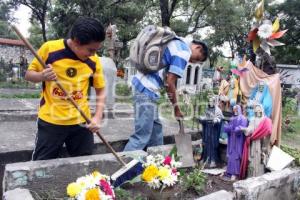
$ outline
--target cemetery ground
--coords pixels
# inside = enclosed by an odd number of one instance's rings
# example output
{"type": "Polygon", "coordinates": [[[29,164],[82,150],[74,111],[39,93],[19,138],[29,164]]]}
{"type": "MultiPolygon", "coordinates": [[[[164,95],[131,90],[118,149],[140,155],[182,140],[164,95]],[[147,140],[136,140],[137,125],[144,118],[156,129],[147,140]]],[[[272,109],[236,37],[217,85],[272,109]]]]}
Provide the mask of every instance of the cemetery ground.
{"type": "MultiPolygon", "coordinates": [[[[172,191],[173,195],[176,195],[176,199],[192,199],[221,190],[233,191],[233,187],[232,182],[224,181],[218,176],[206,175],[200,171],[202,165],[198,165],[193,169],[188,169],[181,178],[181,184],[178,184],[172,191]]],[[[283,123],[282,144],[283,150],[290,154],[296,158],[294,165],[299,166],[300,164],[300,155],[299,151],[300,147],[300,118],[296,115],[288,115],[289,123],[288,123],[283,115],[283,123]]],[[[1,103],[0,107],[2,111],[14,106],[14,102],[10,105],[8,101],[24,103],[23,111],[29,110],[30,106],[37,105],[40,90],[33,87],[29,89],[21,89],[23,88],[14,89],[0,88],[0,95],[1,103]]],[[[133,183],[133,186],[129,183],[122,188],[116,189],[117,199],[146,199],[145,193],[136,191],[142,191],[142,189],[137,190],[139,184],[133,183]]],[[[167,105],[161,116],[173,125],[167,125],[169,132],[169,126],[170,126],[174,135],[178,129],[176,122],[172,117],[172,110],[166,98],[163,98],[160,103],[167,105]]],[[[198,123],[193,121],[194,112],[183,104],[182,103],[182,108],[186,115],[192,116],[190,119],[185,121],[186,128],[195,132],[201,131],[201,126],[198,131],[198,123]]],[[[131,100],[125,97],[131,92],[128,88],[121,86],[116,89],[117,94],[120,98],[116,102],[127,103],[130,109],[131,100]]],[[[18,124],[18,117],[16,114],[16,122],[9,126],[14,126],[13,129],[22,132],[23,128],[32,131],[32,135],[34,135],[35,125],[33,119],[27,124],[23,124],[24,127],[17,128],[18,124]]],[[[38,193],[33,191],[32,193],[35,199],[53,199],[61,195],[54,192],[50,192],[38,193]]],[[[204,111],[207,94],[204,94],[196,97],[199,104],[205,105],[198,107],[197,114],[200,114],[204,111]]],[[[122,136],[121,138],[116,135],[113,141],[113,147],[116,141],[122,140],[122,144],[116,145],[119,152],[125,144],[124,139],[130,135],[122,136]]],[[[190,108],[193,107],[193,102],[196,102],[195,98],[191,98],[190,108]]],[[[167,138],[167,144],[175,143],[171,139],[167,138]]],[[[193,136],[195,140],[200,139],[198,134],[193,136]]],[[[27,144],[28,142],[21,145],[28,147],[33,145],[31,144],[27,144]]],[[[224,151],[226,147],[225,145],[221,145],[224,151]]],[[[22,141],[22,137],[21,135],[18,141],[22,141]]],[[[4,126],[5,128],[9,129],[10,127],[4,126]]],[[[29,143],[33,143],[35,141],[29,141],[29,143]]],[[[197,149],[197,144],[193,150],[197,149]]],[[[183,101],[182,97],[179,101],[183,101]]],[[[4,170],[0,170],[1,174],[4,170]]],[[[105,146],[100,148],[105,149],[105,146]]],[[[66,189],[63,187],[62,191],[66,189]]],[[[122,130],[124,127],[119,128],[122,130]]],[[[11,110],[13,113],[14,109],[11,110]]],[[[66,196],[64,192],[64,197],[66,196]]]]}

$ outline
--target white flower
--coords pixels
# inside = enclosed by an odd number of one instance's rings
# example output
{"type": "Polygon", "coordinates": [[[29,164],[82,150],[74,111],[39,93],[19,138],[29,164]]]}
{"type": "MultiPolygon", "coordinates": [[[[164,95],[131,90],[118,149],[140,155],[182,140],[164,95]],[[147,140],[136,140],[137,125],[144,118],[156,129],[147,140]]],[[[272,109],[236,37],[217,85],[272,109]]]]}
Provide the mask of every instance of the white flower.
{"type": "Polygon", "coordinates": [[[163,180],[162,179],[163,184],[168,186],[169,187],[175,185],[178,180],[178,177],[175,175],[171,176],[170,176],[163,180]]]}
{"type": "Polygon", "coordinates": [[[180,162],[175,161],[175,159],[172,159],[171,162],[171,167],[173,168],[177,168],[181,166],[183,164],[180,162]]]}
{"type": "Polygon", "coordinates": [[[159,179],[155,178],[156,179],[152,179],[154,180],[148,183],[149,187],[155,189],[159,189],[161,185],[161,183],[159,179]]]}
{"type": "Polygon", "coordinates": [[[272,34],[272,24],[265,24],[267,23],[263,24],[258,28],[258,32],[257,33],[260,38],[265,39],[269,38],[272,34]]]}
{"type": "Polygon", "coordinates": [[[151,155],[150,155],[146,157],[146,163],[143,164],[143,168],[144,166],[145,168],[151,165],[153,165],[157,166],[156,163],[155,158],[151,155]]]}
{"type": "Polygon", "coordinates": [[[161,165],[164,161],[165,158],[161,155],[159,154],[155,156],[155,161],[157,165],[157,166],[161,165]]]}
{"type": "Polygon", "coordinates": [[[174,186],[178,181],[179,172],[177,172],[177,167],[181,167],[181,162],[176,162],[173,156],[172,157],[170,165],[165,165],[164,162],[166,158],[160,154],[153,156],[151,155],[147,156],[146,161],[143,165],[145,168],[151,165],[152,165],[156,166],[159,170],[159,175],[156,177],[151,180],[153,181],[147,182],[147,183],[150,188],[155,189],[165,189],[163,188],[174,186]]]}

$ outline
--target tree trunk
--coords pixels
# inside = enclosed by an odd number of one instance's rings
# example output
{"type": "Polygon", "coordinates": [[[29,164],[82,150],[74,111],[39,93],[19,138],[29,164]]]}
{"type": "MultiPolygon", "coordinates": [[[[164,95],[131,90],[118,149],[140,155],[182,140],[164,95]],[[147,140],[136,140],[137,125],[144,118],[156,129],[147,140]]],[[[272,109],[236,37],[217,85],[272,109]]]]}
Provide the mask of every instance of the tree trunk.
{"type": "Polygon", "coordinates": [[[47,40],[46,31],[45,19],[44,21],[40,21],[40,22],[42,26],[42,33],[44,42],[48,41],[47,40]]]}
{"type": "Polygon", "coordinates": [[[170,16],[168,6],[169,8],[169,4],[168,0],[160,0],[160,6],[161,14],[161,18],[162,26],[170,26],[170,16]]]}
{"type": "Polygon", "coordinates": [[[44,11],[40,14],[42,14],[42,20],[41,18],[40,22],[42,26],[42,33],[44,42],[48,41],[47,40],[46,31],[46,20],[47,6],[49,2],[49,0],[44,0],[43,8],[42,11],[44,11]]]}

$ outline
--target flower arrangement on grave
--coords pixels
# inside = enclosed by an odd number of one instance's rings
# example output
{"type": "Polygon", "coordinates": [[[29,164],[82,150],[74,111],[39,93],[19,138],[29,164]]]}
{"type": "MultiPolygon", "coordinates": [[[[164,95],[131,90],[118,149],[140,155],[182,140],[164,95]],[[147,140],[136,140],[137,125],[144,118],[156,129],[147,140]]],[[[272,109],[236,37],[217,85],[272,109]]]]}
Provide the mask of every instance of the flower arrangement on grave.
{"type": "Polygon", "coordinates": [[[173,187],[178,181],[178,177],[180,174],[177,169],[177,168],[181,166],[181,163],[176,161],[173,157],[169,156],[164,157],[161,155],[156,155],[154,156],[150,155],[146,157],[146,162],[143,164],[144,170],[142,174],[142,180],[147,183],[148,186],[153,189],[158,189],[162,190],[168,187],[173,187]]]}
{"type": "Polygon", "coordinates": [[[77,178],[76,182],[74,182],[70,183],[67,187],[67,195],[73,200],[115,200],[115,195],[109,180],[110,180],[109,176],[104,175],[98,172],[99,171],[94,171],[94,172],[88,175],[77,178]]]}

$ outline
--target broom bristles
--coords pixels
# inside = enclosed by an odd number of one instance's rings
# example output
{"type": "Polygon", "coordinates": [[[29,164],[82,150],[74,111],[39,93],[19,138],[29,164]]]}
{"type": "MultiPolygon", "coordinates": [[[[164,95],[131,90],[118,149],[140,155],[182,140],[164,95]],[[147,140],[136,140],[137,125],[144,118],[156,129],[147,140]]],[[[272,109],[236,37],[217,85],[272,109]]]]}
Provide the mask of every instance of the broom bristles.
{"type": "Polygon", "coordinates": [[[130,180],[134,179],[134,178],[142,173],[143,169],[142,163],[135,159],[134,159],[116,172],[111,176],[112,184],[115,188],[130,180]]]}

